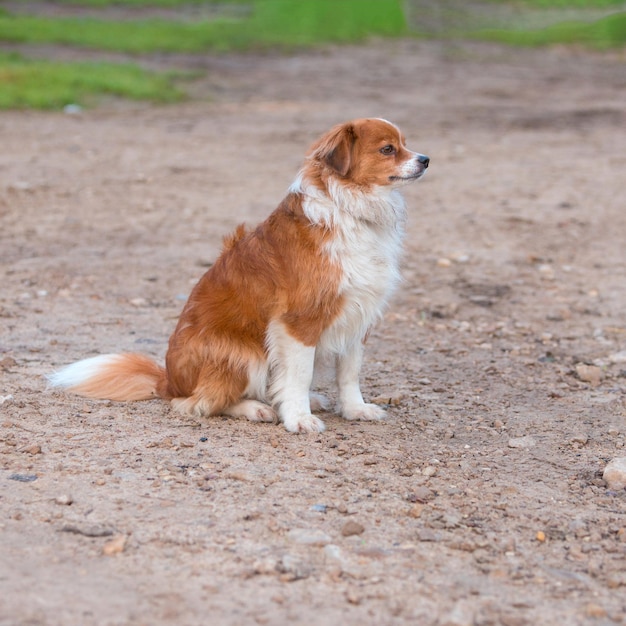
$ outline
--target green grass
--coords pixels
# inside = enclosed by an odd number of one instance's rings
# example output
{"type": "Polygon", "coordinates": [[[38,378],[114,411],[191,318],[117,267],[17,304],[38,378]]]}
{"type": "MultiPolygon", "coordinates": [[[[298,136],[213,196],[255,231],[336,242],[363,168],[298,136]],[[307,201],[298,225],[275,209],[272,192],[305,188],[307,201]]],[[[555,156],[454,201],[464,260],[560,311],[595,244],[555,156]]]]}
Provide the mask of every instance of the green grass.
{"type": "Polygon", "coordinates": [[[227,51],[279,47],[287,48],[332,42],[356,42],[371,36],[398,36],[408,33],[400,0],[257,0],[250,18],[235,20],[197,21],[169,21],[158,19],[119,22],[95,19],[59,18],[44,18],[32,15],[0,15],[0,41],[26,43],[50,43],[129,53],[227,51]]]}
{"type": "MultiPolygon", "coordinates": [[[[186,5],[204,5],[237,4],[250,4],[260,0],[53,0],[57,4],[73,5],[75,6],[101,8],[111,6],[138,7],[147,7],[174,8],[186,5]]],[[[15,2],[27,5],[33,0],[12,0],[15,2]]]]}
{"type": "MultiPolygon", "coordinates": [[[[624,0],[518,0],[517,3],[519,5],[543,9],[551,8],[568,9],[587,9],[610,8],[620,8],[624,6],[624,0]]],[[[497,4],[515,4],[510,0],[487,0],[497,4]]]]}
{"type": "MultiPolygon", "coordinates": [[[[411,35],[403,9],[415,0],[55,0],[60,3],[98,8],[109,6],[176,8],[186,5],[244,5],[251,9],[240,13],[217,13],[218,18],[204,21],[152,19],[119,21],[91,18],[49,18],[31,14],[11,14],[0,7],[0,42],[31,44],[58,44],[87,49],[118,52],[134,55],[153,53],[218,53],[234,51],[288,50],[328,43],[351,43],[363,41],[372,36],[394,37],[411,35]]],[[[60,108],[69,103],[88,105],[97,102],[99,96],[108,94],[128,98],[165,102],[179,100],[182,96],[171,75],[144,71],[132,64],[92,63],[67,63],[27,60],[16,55],[0,54],[0,108],[60,108]]],[[[581,44],[600,49],[623,46],[626,42],[626,12],[619,12],[594,22],[567,22],[538,30],[523,26],[524,11],[542,14],[543,9],[552,12],[568,9],[618,10],[624,6],[624,0],[488,0],[493,3],[517,8],[515,21],[505,29],[480,29],[465,19],[449,36],[469,37],[517,45],[536,46],[556,43],[581,44]]],[[[27,9],[30,0],[17,0],[27,9]]]]}
{"type": "MultiPolygon", "coordinates": [[[[81,48],[127,53],[136,55],[157,52],[195,53],[274,49],[289,49],[323,43],[360,41],[370,36],[398,36],[408,33],[401,0],[248,0],[253,10],[248,17],[210,21],[170,21],[159,19],[128,21],[115,21],[90,18],[49,18],[25,14],[10,14],[0,9],[0,41],[24,44],[61,44],[81,48]]],[[[10,57],[0,55],[0,108],[58,108],[72,101],[83,105],[96,102],[98,93],[163,102],[179,99],[181,95],[167,75],[146,72],[133,65],[99,64],[68,64],[25,60],[14,55],[10,57]]],[[[99,6],[114,4],[156,6],[178,6],[181,0],[82,0],[76,4],[99,6]]]]}
{"type": "Polygon", "coordinates": [[[44,61],[31,61],[12,54],[0,54],[0,109],[22,109],[26,108],[47,109],[60,109],[71,102],[86,106],[105,94],[137,100],[149,100],[157,102],[170,102],[180,100],[184,95],[172,84],[172,76],[149,72],[132,65],[126,65],[106,63],[59,63],[44,61]]]}
{"type": "Polygon", "coordinates": [[[480,30],[470,34],[475,39],[495,41],[511,45],[526,46],[538,46],[556,44],[581,44],[601,50],[622,46],[626,43],[626,13],[617,13],[591,23],[581,22],[566,22],[555,24],[546,28],[535,30],[496,29],[480,30]]]}

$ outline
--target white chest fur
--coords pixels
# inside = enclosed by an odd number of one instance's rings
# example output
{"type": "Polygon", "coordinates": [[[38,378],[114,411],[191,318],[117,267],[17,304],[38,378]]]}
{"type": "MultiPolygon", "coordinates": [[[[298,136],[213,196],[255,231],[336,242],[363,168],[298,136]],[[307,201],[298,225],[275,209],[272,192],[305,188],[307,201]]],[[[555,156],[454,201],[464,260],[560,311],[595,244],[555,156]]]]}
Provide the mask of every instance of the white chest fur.
{"type": "Polygon", "coordinates": [[[384,188],[365,193],[347,190],[340,185],[330,189],[331,197],[319,193],[305,194],[303,209],[312,222],[327,224],[335,234],[323,251],[341,268],[342,276],[339,289],[344,302],[341,313],[323,335],[319,346],[323,352],[342,353],[350,343],[362,340],[370,327],[379,319],[400,279],[399,264],[403,241],[406,216],[404,200],[398,191],[384,188]]]}

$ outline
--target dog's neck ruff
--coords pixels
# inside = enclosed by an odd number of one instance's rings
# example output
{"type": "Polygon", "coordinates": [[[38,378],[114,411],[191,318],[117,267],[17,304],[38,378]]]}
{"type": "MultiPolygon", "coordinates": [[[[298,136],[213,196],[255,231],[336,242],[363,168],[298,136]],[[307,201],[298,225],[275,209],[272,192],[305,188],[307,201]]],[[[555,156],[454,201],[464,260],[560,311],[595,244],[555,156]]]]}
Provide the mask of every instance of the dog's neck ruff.
{"type": "Polygon", "coordinates": [[[288,190],[303,197],[303,210],[306,216],[312,223],[331,229],[347,230],[359,223],[375,228],[397,232],[400,237],[403,233],[406,220],[406,211],[404,199],[399,191],[395,188],[375,186],[366,191],[346,184],[332,176],[327,182],[325,189],[321,189],[316,185],[308,181],[301,171],[288,190]]]}

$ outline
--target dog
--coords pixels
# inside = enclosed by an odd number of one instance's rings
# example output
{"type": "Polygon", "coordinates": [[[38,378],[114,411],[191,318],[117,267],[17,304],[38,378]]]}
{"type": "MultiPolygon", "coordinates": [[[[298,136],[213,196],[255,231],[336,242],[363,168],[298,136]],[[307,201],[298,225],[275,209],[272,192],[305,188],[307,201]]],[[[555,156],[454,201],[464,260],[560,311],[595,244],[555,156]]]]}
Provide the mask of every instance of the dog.
{"type": "Polygon", "coordinates": [[[276,210],[253,231],[241,225],[225,241],[220,256],[194,287],[170,339],[164,368],[145,355],[130,353],[101,355],[76,362],[49,376],[51,385],[86,397],[125,401],[159,398],[170,401],[175,410],[193,416],[229,415],[255,421],[281,421],[288,432],[323,432],[326,426],[312,411],[329,409],[328,399],[311,391],[312,384],[323,370],[334,369],[338,391],[338,412],[347,420],[380,420],[386,415],[382,407],[364,402],[359,383],[364,343],[371,327],[379,320],[400,278],[399,267],[407,212],[400,188],[424,176],[430,157],[406,149],[404,136],[394,124],[379,118],[364,118],[334,126],[313,145],[299,173],[276,210]]]}

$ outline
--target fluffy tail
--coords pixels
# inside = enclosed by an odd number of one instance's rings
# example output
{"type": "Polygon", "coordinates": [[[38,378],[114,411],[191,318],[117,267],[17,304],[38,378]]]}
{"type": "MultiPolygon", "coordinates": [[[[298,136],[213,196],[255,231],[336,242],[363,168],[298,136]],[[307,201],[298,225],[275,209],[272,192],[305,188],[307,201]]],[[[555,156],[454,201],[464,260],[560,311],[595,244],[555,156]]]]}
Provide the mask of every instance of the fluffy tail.
{"type": "Polygon", "coordinates": [[[97,356],[76,362],[47,377],[52,386],[62,388],[85,397],[123,401],[145,400],[161,396],[158,390],[166,388],[166,370],[148,357],[138,354],[124,353],[126,354],[112,354],[97,356]]]}

